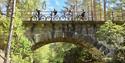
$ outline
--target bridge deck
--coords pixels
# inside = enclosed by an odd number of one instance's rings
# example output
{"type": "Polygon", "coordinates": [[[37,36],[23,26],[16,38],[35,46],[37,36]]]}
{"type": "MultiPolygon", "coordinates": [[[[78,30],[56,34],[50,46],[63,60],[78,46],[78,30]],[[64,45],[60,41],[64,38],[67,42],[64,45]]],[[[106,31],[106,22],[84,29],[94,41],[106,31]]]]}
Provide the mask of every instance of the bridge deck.
{"type": "MultiPolygon", "coordinates": [[[[33,23],[40,23],[44,24],[51,23],[57,23],[62,24],[69,23],[82,24],[103,24],[107,21],[30,21],[26,20],[22,22],[26,24],[33,23]]],[[[125,22],[125,21],[111,21],[117,24],[124,24],[125,22]]]]}

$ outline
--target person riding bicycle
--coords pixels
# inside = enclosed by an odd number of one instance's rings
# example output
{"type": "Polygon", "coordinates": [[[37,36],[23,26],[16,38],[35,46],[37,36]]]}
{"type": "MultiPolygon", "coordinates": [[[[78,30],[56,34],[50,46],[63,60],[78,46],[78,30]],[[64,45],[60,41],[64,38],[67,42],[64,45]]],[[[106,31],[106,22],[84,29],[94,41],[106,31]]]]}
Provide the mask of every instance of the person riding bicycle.
{"type": "Polygon", "coordinates": [[[37,9],[36,9],[38,21],[39,20],[41,19],[40,14],[41,11],[37,9]]]}
{"type": "Polygon", "coordinates": [[[81,15],[81,19],[84,20],[85,18],[85,12],[83,8],[81,15]]]}
{"type": "Polygon", "coordinates": [[[54,8],[53,14],[54,12],[54,16],[57,15],[57,12],[54,8]]]}

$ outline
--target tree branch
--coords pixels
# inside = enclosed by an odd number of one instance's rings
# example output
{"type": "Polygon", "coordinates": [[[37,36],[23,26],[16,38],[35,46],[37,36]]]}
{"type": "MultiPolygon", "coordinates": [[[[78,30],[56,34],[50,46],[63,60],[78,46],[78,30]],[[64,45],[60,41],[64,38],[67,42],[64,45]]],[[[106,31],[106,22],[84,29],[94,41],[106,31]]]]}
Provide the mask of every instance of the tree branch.
{"type": "Polygon", "coordinates": [[[0,57],[4,60],[5,60],[5,56],[4,58],[0,53],[0,57]]]}

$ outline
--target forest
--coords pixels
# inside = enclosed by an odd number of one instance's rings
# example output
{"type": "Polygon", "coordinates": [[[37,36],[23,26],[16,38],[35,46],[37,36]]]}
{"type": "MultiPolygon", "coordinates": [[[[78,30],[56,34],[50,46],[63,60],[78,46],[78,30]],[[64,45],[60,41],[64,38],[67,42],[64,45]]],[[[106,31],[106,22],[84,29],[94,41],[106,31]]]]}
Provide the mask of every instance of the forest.
{"type": "MultiPolygon", "coordinates": [[[[84,9],[85,13],[89,15],[85,16],[85,18],[89,21],[105,21],[105,23],[100,26],[96,31],[96,38],[98,42],[102,44],[109,49],[112,53],[108,55],[106,55],[102,52],[95,52],[91,51],[90,49],[84,48],[75,44],[63,42],[51,43],[45,45],[34,51],[32,51],[32,47],[33,43],[32,41],[28,39],[25,32],[26,28],[23,23],[24,18],[27,19],[29,19],[27,17],[31,18],[32,16],[30,12],[35,11],[37,10],[35,9],[40,9],[41,11],[45,11],[45,9],[47,9],[47,0],[0,0],[0,63],[125,63],[125,23],[124,25],[125,17],[125,0],[68,0],[65,2],[65,6],[63,7],[61,11],[67,9],[71,9],[76,12],[84,9]],[[113,22],[116,21],[117,23],[113,22]],[[119,23],[121,24],[116,24],[119,23]]],[[[54,10],[46,10],[48,11],[52,11],[54,10]]],[[[76,18],[78,17],[76,16],[75,16],[76,18]]]]}

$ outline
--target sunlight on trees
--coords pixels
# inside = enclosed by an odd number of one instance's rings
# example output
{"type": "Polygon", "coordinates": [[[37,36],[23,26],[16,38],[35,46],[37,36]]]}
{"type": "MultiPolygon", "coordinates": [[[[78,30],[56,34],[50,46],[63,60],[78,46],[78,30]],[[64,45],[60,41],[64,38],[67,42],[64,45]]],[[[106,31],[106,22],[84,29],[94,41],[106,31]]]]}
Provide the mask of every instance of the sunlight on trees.
{"type": "MultiPolygon", "coordinates": [[[[32,51],[31,48],[32,44],[25,35],[25,28],[23,25],[23,20],[25,16],[25,19],[28,19],[28,17],[32,17],[32,11],[34,11],[37,9],[44,9],[42,8],[43,6],[41,5],[45,5],[46,2],[42,2],[45,0],[17,0],[16,5],[17,3],[16,10],[14,21],[14,28],[12,44],[11,51],[11,62],[14,63],[64,63],[64,61],[70,63],[71,60],[75,60],[73,61],[76,63],[84,62],[89,61],[87,62],[92,61],[96,63],[106,63],[101,60],[105,57],[107,58],[111,58],[112,59],[108,62],[111,63],[125,63],[125,40],[124,42],[125,36],[125,24],[121,25],[111,22],[114,21],[120,21],[125,19],[124,16],[125,0],[84,0],[68,0],[66,4],[66,7],[68,8],[75,6],[73,10],[76,11],[80,11],[83,9],[84,9],[87,15],[85,15],[89,18],[93,18],[93,20],[101,21],[105,19],[108,20],[104,23],[106,24],[101,25],[101,27],[97,29],[97,31],[96,35],[99,42],[104,45],[111,51],[112,51],[111,53],[105,56],[106,55],[101,55],[100,53],[96,52],[94,52],[94,53],[89,51],[84,48],[82,49],[72,44],[66,43],[54,43],[46,45],[40,48],[35,51],[32,51]],[[97,53],[97,57],[92,54],[97,53]],[[106,1],[105,3],[103,2],[106,1]],[[108,16],[103,16],[106,15],[108,16]]],[[[11,7],[8,6],[12,4],[6,0],[0,0],[0,50],[1,48],[4,52],[7,42],[7,41],[9,30],[9,22],[10,24],[9,18],[10,20],[9,16],[8,16],[11,10],[11,7]],[[4,10],[7,9],[5,15],[3,15],[1,4],[2,5],[6,6],[4,10]],[[5,16],[7,15],[8,17],[5,16]]],[[[72,61],[71,63],[73,63],[72,61]]]]}

